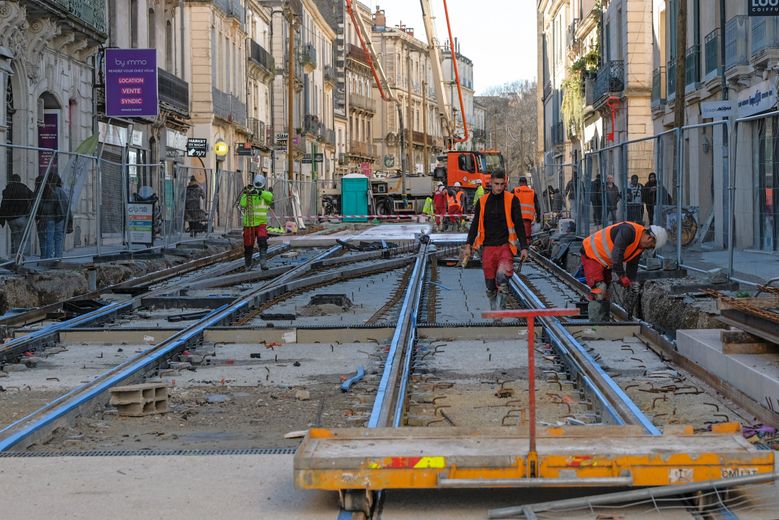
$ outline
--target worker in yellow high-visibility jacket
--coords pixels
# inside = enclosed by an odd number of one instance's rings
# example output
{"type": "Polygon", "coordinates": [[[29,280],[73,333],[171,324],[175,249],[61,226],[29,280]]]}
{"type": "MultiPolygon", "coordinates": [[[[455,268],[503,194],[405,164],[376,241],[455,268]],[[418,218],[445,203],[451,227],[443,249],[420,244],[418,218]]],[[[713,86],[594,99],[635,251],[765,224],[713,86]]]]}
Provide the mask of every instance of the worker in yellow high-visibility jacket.
{"type": "Polygon", "coordinates": [[[239,202],[242,213],[244,255],[246,271],[251,269],[254,246],[256,241],[258,246],[260,265],[262,270],[268,269],[267,262],[268,236],[267,226],[268,220],[268,211],[273,201],[273,193],[265,189],[267,182],[263,175],[256,174],[252,184],[243,189],[239,202]]]}

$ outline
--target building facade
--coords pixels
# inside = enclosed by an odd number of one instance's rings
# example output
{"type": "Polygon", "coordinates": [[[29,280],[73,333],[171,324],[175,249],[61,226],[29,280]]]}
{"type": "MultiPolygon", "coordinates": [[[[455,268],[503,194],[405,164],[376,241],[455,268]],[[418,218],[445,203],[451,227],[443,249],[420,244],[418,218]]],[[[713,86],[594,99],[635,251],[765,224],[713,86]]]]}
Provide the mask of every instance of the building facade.
{"type": "MultiPolygon", "coordinates": [[[[461,86],[462,96],[469,133],[467,141],[460,143],[456,143],[455,148],[464,150],[475,149],[473,129],[475,128],[474,121],[474,113],[473,62],[460,52],[459,44],[455,38],[455,47],[458,71],[461,86]]],[[[452,111],[451,116],[461,137],[464,128],[454,67],[454,63],[452,59],[452,46],[448,40],[441,49],[443,78],[446,86],[445,92],[452,111]]]]}
{"type": "Polygon", "coordinates": [[[276,75],[276,62],[269,51],[271,36],[271,21],[270,10],[255,0],[248,0],[247,5],[247,32],[248,36],[247,47],[248,58],[247,99],[248,125],[251,135],[252,155],[247,158],[247,168],[251,174],[260,173],[267,176],[271,173],[273,144],[272,105],[272,82],[276,75]]]}

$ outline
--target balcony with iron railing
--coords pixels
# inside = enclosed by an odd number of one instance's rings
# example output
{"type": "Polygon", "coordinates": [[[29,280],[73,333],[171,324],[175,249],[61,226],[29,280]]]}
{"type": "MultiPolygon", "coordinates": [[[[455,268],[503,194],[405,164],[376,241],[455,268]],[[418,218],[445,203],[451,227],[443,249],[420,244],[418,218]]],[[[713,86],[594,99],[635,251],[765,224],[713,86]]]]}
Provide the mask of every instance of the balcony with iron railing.
{"type": "Polygon", "coordinates": [[[266,127],[265,122],[258,119],[259,118],[251,117],[249,119],[249,128],[252,134],[252,142],[260,146],[266,146],[267,142],[266,127]]]}
{"type": "Polygon", "coordinates": [[[772,58],[776,59],[779,54],[779,18],[775,17],[766,17],[760,16],[751,18],[751,56],[753,64],[758,65],[765,63],[768,59],[772,58]]]}
{"type": "Polygon", "coordinates": [[[685,64],[685,85],[696,85],[700,80],[700,45],[694,45],[687,49],[685,64]]]}
{"type": "Polygon", "coordinates": [[[106,36],[108,28],[106,13],[105,0],[28,0],[26,7],[28,17],[34,18],[41,17],[51,17],[71,20],[85,28],[96,32],[91,36],[99,36],[101,40],[106,36]]]}
{"type": "Polygon", "coordinates": [[[656,107],[665,104],[666,100],[665,90],[666,82],[666,67],[659,67],[653,70],[651,106],[656,107]]]}
{"type": "Polygon", "coordinates": [[[175,112],[184,117],[189,117],[189,86],[187,82],[168,72],[158,67],[158,91],[159,101],[162,108],[175,112]]]}
{"type": "Polygon", "coordinates": [[[745,15],[738,15],[728,20],[726,24],[725,45],[725,65],[726,69],[730,69],[734,67],[748,65],[747,48],[748,41],[747,22],[748,17],[745,15]]]}
{"type": "Polygon", "coordinates": [[[543,94],[543,98],[544,100],[548,98],[552,91],[552,85],[551,81],[547,80],[544,85],[543,94]]]}
{"type": "MultiPolygon", "coordinates": [[[[425,132],[412,131],[412,143],[423,145],[425,140],[425,132]]],[[[430,147],[433,143],[435,138],[431,135],[427,133],[427,143],[430,147]]]]}
{"type": "Polygon", "coordinates": [[[307,114],[304,118],[303,131],[306,133],[312,134],[319,137],[320,129],[322,128],[322,124],[319,120],[318,115],[307,114]]]}
{"type": "Polygon", "coordinates": [[[316,48],[313,44],[309,43],[303,46],[301,53],[300,60],[304,67],[307,72],[311,72],[316,68],[317,64],[316,48]]]}
{"type": "Polygon", "coordinates": [[[596,79],[595,90],[594,96],[597,101],[607,97],[612,94],[621,93],[624,89],[624,62],[620,60],[612,60],[604,63],[598,71],[596,79]]]}
{"type": "Polygon", "coordinates": [[[228,16],[235,18],[242,26],[245,22],[245,11],[240,0],[213,0],[213,4],[221,11],[228,16]]]}
{"type": "Polygon", "coordinates": [[[377,148],[375,144],[355,140],[351,140],[349,144],[349,154],[353,156],[368,158],[377,158],[377,148]]]}
{"type": "Polygon", "coordinates": [[[704,40],[704,70],[707,77],[711,74],[717,72],[719,67],[720,47],[719,29],[715,29],[707,34],[704,40]]]}
{"type": "Polygon", "coordinates": [[[368,60],[366,52],[359,46],[350,43],[347,47],[347,57],[365,64],[368,64],[368,60]]]}
{"type": "Polygon", "coordinates": [[[335,146],[335,129],[326,128],[323,124],[320,129],[319,136],[320,141],[324,144],[335,146]]]}
{"type": "Polygon", "coordinates": [[[324,81],[334,86],[336,82],[336,68],[332,65],[329,64],[324,66],[323,71],[323,77],[324,81]]]}
{"type": "Polygon", "coordinates": [[[584,79],[584,87],[585,107],[592,107],[598,99],[595,97],[596,89],[596,77],[587,75],[584,79]]]}
{"type": "Polygon", "coordinates": [[[228,122],[234,122],[246,126],[246,105],[239,100],[236,96],[226,93],[216,88],[212,88],[214,115],[228,122]]]}
{"type": "Polygon", "coordinates": [[[249,57],[251,61],[270,75],[275,75],[275,62],[273,56],[257,42],[253,40],[250,40],[250,55],[249,57]]]}
{"type": "Polygon", "coordinates": [[[359,94],[349,93],[349,103],[350,109],[355,110],[363,111],[372,114],[374,114],[376,110],[376,103],[374,99],[359,94]]]}

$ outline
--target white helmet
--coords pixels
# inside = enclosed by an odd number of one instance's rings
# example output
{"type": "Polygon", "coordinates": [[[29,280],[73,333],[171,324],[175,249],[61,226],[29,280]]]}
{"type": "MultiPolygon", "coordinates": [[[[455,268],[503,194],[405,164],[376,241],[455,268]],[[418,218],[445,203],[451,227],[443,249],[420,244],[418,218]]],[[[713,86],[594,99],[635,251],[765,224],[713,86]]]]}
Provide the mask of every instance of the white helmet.
{"type": "Polygon", "coordinates": [[[461,183],[459,181],[454,183],[454,187],[461,187],[461,183]]]}
{"type": "Polygon", "coordinates": [[[258,174],[254,176],[253,183],[254,187],[258,188],[259,189],[264,189],[266,185],[266,177],[260,174],[258,174]]]}
{"type": "Polygon", "coordinates": [[[665,228],[661,226],[655,225],[650,225],[649,230],[656,240],[655,250],[661,249],[668,241],[668,234],[665,228]]]}

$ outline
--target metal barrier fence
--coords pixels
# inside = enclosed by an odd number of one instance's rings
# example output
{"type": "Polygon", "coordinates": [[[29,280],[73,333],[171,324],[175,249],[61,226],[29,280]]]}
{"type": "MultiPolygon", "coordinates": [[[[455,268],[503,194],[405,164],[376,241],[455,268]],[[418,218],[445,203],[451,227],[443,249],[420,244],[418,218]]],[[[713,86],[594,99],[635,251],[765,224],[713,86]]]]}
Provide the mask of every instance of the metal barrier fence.
{"type": "Polygon", "coordinates": [[[270,182],[274,196],[273,210],[270,216],[271,225],[282,227],[288,227],[294,224],[297,229],[304,229],[309,222],[317,221],[317,217],[322,215],[322,193],[324,188],[332,188],[333,181],[320,181],[297,180],[289,181],[286,177],[272,176],[270,182]]]}
{"type": "Polygon", "coordinates": [[[16,264],[33,261],[68,258],[83,258],[158,247],[166,247],[209,233],[225,233],[240,227],[240,217],[233,204],[245,182],[235,172],[220,172],[216,176],[209,170],[180,167],[169,168],[164,164],[146,164],[98,158],[98,144],[95,137],[84,142],[76,153],[42,148],[0,144],[0,159],[6,183],[3,194],[2,220],[5,225],[0,234],[0,256],[16,264]],[[187,197],[192,191],[189,184],[198,184],[204,190],[203,197],[187,197]],[[200,179],[201,183],[189,183],[190,176],[200,179]]]}

